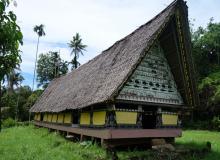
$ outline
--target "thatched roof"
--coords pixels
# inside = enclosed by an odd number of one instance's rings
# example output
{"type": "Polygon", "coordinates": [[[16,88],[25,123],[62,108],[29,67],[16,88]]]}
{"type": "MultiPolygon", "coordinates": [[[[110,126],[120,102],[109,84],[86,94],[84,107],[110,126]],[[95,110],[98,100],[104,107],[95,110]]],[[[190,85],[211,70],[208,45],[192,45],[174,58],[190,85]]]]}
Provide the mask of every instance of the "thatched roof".
{"type": "Polygon", "coordinates": [[[51,82],[42,95],[30,110],[32,112],[58,112],[69,109],[83,108],[91,105],[106,102],[113,101],[119,90],[124,83],[127,79],[133,70],[143,57],[154,41],[165,26],[178,7],[180,3],[186,5],[182,0],[177,0],[172,3],[164,10],[159,14],[147,23],[141,26],[133,32],[124,38],[118,41],[109,48],[96,57],[85,64],[81,66],[77,69],[66,75],[56,79],[51,82]]]}

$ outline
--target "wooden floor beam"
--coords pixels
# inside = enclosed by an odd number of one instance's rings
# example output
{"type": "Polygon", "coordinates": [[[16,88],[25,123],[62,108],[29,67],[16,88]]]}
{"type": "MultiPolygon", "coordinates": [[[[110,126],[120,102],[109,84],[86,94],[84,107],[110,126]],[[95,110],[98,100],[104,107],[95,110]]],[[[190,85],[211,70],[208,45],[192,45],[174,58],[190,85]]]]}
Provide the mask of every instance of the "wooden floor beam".
{"type": "Polygon", "coordinates": [[[57,130],[59,131],[68,133],[81,135],[79,140],[82,140],[87,137],[91,137],[98,138],[102,139],[102,141],[107,140],[116,139],[123,139],[152,138],[162,137],[167,138],[176,137],[180,137],[182,133],[181,129],[173,128],[152,129],[144,129],[132,128],[134,129],[128,128],[119,129],[105,128],[100,129],[96,128],[84,128],[76,127],[66,126],[50,123],[40,122],[35,121],[33,125],[44,127],[49,129],[50,130],[57,130]]]}

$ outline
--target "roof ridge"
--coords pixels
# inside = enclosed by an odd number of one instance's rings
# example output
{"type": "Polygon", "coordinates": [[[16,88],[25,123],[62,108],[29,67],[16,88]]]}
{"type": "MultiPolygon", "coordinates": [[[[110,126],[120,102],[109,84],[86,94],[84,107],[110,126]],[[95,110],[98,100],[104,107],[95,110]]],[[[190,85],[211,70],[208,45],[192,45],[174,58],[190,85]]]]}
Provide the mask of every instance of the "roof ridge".
{"type": "MultiPolygon", "coordinates": [[[[131,70],[125,78],[121,84],[109,98],[111,98],[111,99],[117,95],[118,91],[122,88],[124,84],[132,74],[134,70],[135,70],[138,65],[139,64],[140,64],[142,59],[146,56],[146,52],[144,55],[140,56],[140,57],[137,61],[131,68],[131,70]]],[[[123,39],[123,40],[135,33],[140,29],[145,26],[147,26],[147,25],[155,20],[157,20],[155,19],[161,16],[161,14],[162,14],[169,9],[171,8],[169,7],[175,7],[172,5],[177,5],[178,2],[183,0],[176,0],[174,1],[167,7],[157,15],[151,19],[151,20],[146,23],[142,25],[137,29],[130,34],[124,38],[123,39]]],[[[168,19],[163,21],[165,22],[162,24],[160,25],[164,25],[163,24],[169,22],[170,17],[172,14],[172,9],[166,18],[168,19]]],[[[155,40],[153,40],[149,46],[149,44],[144,48],[142,52],[144,51],[145,52],[147,47],[149,51],[149,49],[150,49],[153,44],[155,40]]],[[[153,39],[151,38],[155,36],[155,35],[161,28],[159,27],[151,37],[150,39],[153,39]]],[[[165,24],[163,27],[164,30],[165,26],[165,24]]],[[[158,36],[157,34],[156,37],[158,36]]]]}
{"type": "Polygon", "coordinates": [[[111,45],[111,46],[101,52],[104,52],[112,48],[113,46],[122,41],[128,37],[129,37],[139,30],[140,29],[145,26],[152,22],[152,21],[158,17],[172,6],[178,2],[179,1],[183,1],[181,0],[175,0],[170,4],[158,14],[156,15],[144,24],[141,25],[129,34],[127,35],[123,38],[117,41],[111,45]]]}
{"type": "MultiPolygon", "coordinates": [[[[106,49],[102,51],[101,52],[101,53],[96,56],[85,63],[77,68],[66,74],[64,76],[72,73],[73,72],[74,72],[81,67],[91,62],[92,61],[93,61],[100,56],[103,56],[101,55],[106,53],[105,52],[109,50],[119,43],[132,35],[143,27],[147,25],[152,22],[152,21],[158,17],[172,6],[178,2],[179,1],[184,1],[182,0],[175,0],[171,3],[164,9],[158,14],[156,15],[144,24],[143,24],[137,28],[129,34],[114,43],[109,47],[106,49]]],[[[58,78],[60,78],[59,76],[58,78]]]]}
{"type": "Polygon", "coordinates": [[[42,95],[36,103],[32,107],[29,111],[36,112],[59,112],[68,109],[84,108],[96,104],[101,103],[108,102],[112,101],[114,97],[141,60],[145,55],[144,51],[148,48],[149,49],[152,45],[157,35],[165,25],[174,12],[176,8],[176,4],[182,0],[175,0],[168,6],[162,11],[148,22],[138,28],[127,36],[116,42],[110,47],[99,54],[78,68],[67,74],[58,78],[54,79],[48,86],[42,95]]]}

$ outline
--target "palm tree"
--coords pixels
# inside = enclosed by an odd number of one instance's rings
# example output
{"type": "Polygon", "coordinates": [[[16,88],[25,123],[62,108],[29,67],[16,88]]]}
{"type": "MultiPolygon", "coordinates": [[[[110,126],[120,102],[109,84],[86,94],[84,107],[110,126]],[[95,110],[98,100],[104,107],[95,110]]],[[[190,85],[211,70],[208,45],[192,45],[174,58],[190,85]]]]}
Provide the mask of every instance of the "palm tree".
{"type": "Polygon", "coordinates": [[[70,63],[72,63],[73,64],[72,69],[75,69],[80,65],[78,61],[77,60],[79,57],[80,52],[82,56],[83,55],[83,51],[85,51],[85,47],[86,49],[87,45],[82,44],[82,40],[79,34],[80,33],[76,33],[76,34],[70,42],[69,44],[68,42],[69,47],[72,49],[71,54],[72,56],[74,53],[74,57],[70,63]]]}
{"type": "Polygon", "coordinates": [[[34,90],[35,75],[36,71],[36,65],[37,61],[38,51],[39,41],[40,37],[45,36],[44,27],[43,23],[42,25],[41,23],[38,27],[38,25],[35,26],[33,30],[35,31],[33,32],[36,32],[38,36],[37,45],[36,54],[35,61],[34,74],[33,81],[32,90],[34,90]]]}
{"type": "Polygon", "coordinates": [[[17,72],[14,70],[13,70],[7,75],[8,87],[8,93],[11,94],[14,90],[14,86],[18,87],[18,86],[24,79],[22,75],[18,72],[17,72]]]}

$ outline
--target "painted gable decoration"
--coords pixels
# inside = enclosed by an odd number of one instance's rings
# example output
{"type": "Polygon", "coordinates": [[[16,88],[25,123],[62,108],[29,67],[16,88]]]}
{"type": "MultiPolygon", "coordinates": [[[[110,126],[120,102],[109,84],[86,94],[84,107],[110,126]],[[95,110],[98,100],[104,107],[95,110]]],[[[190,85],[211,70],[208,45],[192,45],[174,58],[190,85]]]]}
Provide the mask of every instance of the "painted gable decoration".
{"type": "Polygon", "coordinates": [[[181,96],[177,89],[177,86],[174,80],[171,70],[165,57],[162,49],[159,44],[158,42],[155,46],[150,49],[142,61],[129,79],[125,84],[125,85],[120,92],[117,98],[117,99],[124,100],[140,101],[156,103],[161,103],[181,105],[183,104],[183,101],[181,96]]]}

